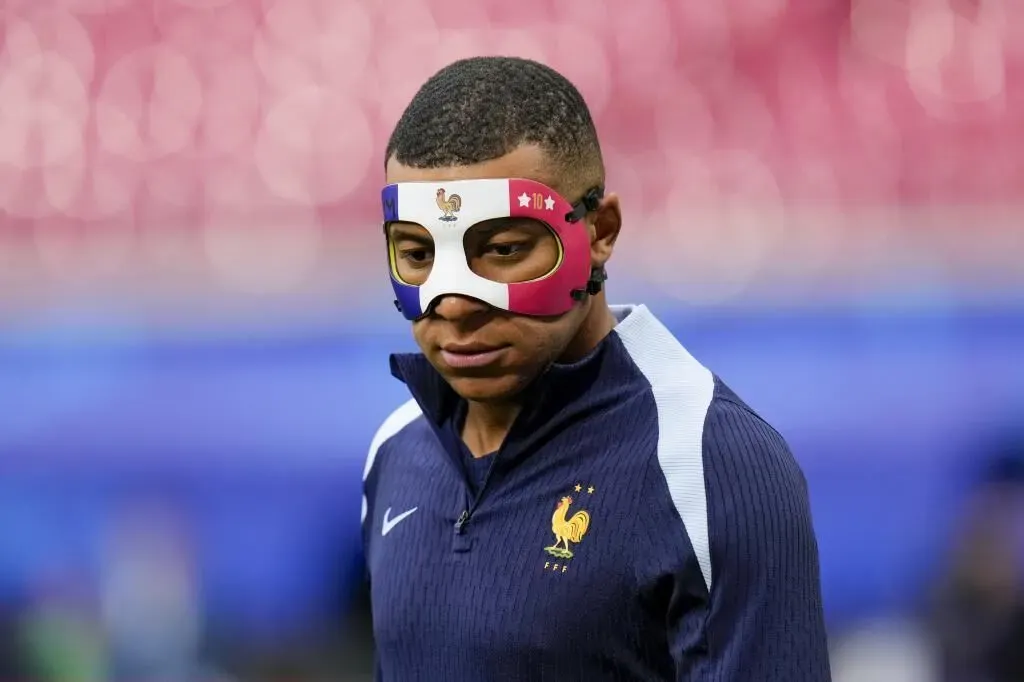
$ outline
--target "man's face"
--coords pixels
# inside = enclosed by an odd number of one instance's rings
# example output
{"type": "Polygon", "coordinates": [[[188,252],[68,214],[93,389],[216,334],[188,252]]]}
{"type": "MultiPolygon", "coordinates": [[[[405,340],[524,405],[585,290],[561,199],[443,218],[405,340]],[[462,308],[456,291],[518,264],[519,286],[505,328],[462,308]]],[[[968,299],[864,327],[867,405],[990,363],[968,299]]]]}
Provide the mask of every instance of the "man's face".
{"type": "MultiPolygon", "coordinates": [[[[562,355],[582,324],[591,303],[587,298],[563,316],[542,318],[522,316],[493,308],[479,300],[457,295],[442,296],[429,314],[413,323],[413,335],[426,357],[459,395],[466,399],[481,401],[509,400],[526,387],[543,369],[562,355]]],[[[558,243],[549,229],[523,220],[490,221],[470,229],[466,239],[467,256],[472,270],[487,278],[507,282],[523,281],[545,275],[557,261],[558,243]]],[[[470,166],[430,169],[409,168],[391,159],[386,168],[387,183],[507,178],[525,178],[540,181],[561,192],[543,152],[535,146],[524,146],[503,157],[470,166]]],[[[389,228],[389,235],[396,252],[398,273],[411,284],[426,277],[433,257],[430,235],[422,226],[394,222],[389,228]]]]}

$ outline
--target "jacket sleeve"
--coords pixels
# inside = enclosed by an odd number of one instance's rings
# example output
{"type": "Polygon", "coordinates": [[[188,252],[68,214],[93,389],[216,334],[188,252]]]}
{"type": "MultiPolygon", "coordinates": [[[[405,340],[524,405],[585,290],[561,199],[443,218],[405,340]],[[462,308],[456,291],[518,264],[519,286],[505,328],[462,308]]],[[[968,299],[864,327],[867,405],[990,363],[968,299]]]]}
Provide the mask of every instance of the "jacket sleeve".
{"type": "Polygon", "coordinates": [[[705,424],[703,442],[703,469],[707,533],[683,532],[684,546],[673,553],[687,560],[675,563],[668,613],[668,639],[679,682],[829,682],[831,678],[820,584],[819,561],[805,478],[782,437],[745,406],[721,400],[712,402],[705,424]]]}
{"type": "Polygon", "coordinates": [[[387,443],[420,415],[420,408],[414,400],[409,400],[391,413],[378,428],[370,442],[363,470],[361,527],[364,557],[369,558],[372,533],[370,531],[376,520],[376,496],[382,461],[385,457],[387,443]]]}
{"type": "MultiPolygon", "coordinates": [[[[375,508],[376,472],[371,466],[367,466],[364,475],[362,486],[362,506],[360,527],[362,544],[362,552],[364,559],[368,559],[370,550],[370,529],[373,524],[375,516],[375,508]]],[[[365,577],[369,578],[368,565],[365,577]]]]}

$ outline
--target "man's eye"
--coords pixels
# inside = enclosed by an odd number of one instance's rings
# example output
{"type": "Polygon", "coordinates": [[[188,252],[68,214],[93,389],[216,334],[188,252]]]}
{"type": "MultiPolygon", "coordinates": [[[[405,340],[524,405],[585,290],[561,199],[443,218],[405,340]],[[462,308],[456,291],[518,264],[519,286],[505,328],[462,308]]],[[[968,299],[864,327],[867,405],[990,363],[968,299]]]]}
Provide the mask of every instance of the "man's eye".
{"type": "Polygon", "coordinates": [[[419,248],[415,249],[407,249],[400,251],[400,257],[404,260],[416,264],[427,263],[432,257],[432,252],[428,249],[419,248]]]}
{"type": "Polygon", "coordinates": [[[515,243],[499,243],[495,244],[492,244],[487,247],[487,251],[501,257],[510,257],[519,255],[526,250],[526,245],[515,243]]]}

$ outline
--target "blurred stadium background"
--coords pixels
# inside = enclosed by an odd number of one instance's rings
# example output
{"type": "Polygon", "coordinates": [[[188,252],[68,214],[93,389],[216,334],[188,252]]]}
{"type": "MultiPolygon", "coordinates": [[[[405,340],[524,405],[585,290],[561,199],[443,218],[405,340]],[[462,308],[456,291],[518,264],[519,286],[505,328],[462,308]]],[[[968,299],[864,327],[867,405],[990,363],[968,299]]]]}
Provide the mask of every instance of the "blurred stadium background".
{"type": "Polygon", "coordinates": [[[406,102],[425,78],[452,59],[480,53],[535,57],[565,72],[588,97],[604,141],[610,189],[622,194],[627,225],[611,274],[614,300],[648,303],[690,347],[787,435],[811,483],[837,681],[1022,680],[1022,646],[1024,338],[1024,3],[1012,0],[520,0],[5,0],[0,5],[0,677],[55,682],[155,679],[358,680],[370,669],[358,541],[360,479],[364,455],[375,426],[404,396],[387,371],[387,352],[411,347],[406,323],[391,308],[377,214],[385,139],[406,102]]]}

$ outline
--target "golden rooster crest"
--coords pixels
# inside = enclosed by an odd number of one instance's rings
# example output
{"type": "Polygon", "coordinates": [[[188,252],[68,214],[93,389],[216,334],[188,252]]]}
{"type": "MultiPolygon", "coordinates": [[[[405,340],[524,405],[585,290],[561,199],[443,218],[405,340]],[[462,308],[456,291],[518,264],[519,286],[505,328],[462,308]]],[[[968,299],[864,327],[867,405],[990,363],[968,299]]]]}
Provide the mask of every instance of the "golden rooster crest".
{"type": "Polygon", "coordinates": [[[455,194],[446,197],[446,190],[443,188],[438,188],[436,195],[436,204],[443,214],[439,219],[443,221],[453,221],[457,220],[456,214],[461,210],[462,202],[461,195],[455,194]]]}
{"type": "Polygon", "coordinates": [[[570,542],[578,544],[587,532],[590,524],[590,514],[584,510],[578,511],[567,519],[569,508],[573,501],[571,497],[562,497],[558,504],[552,517],[552,530],[556,538],[554,545],[544,548],[549,554],[562,559],[571,559],[574,555],[569,546],[570,542]]]}

